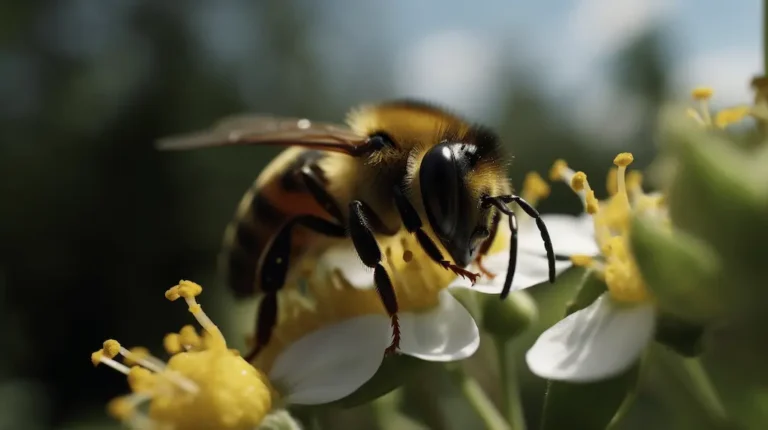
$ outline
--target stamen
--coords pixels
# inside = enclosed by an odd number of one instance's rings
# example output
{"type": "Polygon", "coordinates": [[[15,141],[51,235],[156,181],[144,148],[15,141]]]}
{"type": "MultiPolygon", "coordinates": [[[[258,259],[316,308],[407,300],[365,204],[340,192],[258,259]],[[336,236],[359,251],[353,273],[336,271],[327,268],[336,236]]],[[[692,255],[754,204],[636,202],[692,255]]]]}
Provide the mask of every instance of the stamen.
{"type": "MultiPolygon", "coordinates": [[[[183,297],[188,305],[190,313],[195,317],[200,325],[222,346],[226,347],[226,342],[224,337],[219,329],[206,314],[202,311],[202,307],[196,302],[195,297],[201,294],[203,289],[199,284],[189,281],[181,280],[177,286],[173,287],[166,292],[166,299],[174,301],[181,297],[183,297]]],[[[182,344],[188,344],[184,339],[184,335],[182,332],[182,344]]],[[[190,336],[189,340],[193,340],[190,336]]]]}
{"type": "Polygon", "coordinates": [[[124,364],[120,363],[113,359],[106,356],[104,349],[99,349],[101,350],[95,351],[91,356],[91,360],[95,367],[99,364],[104,364],[122,373],[127,375],[129,373],[130,369],[126,366],[124,364]]]}
{"type": "Polygon", "coordinates": [[[144,355],[138,354],[121,346],[119,348],[119,352],[125,359],[125,363],[138,364],[160,374],[165,368],[165,363],[153,357],[149,356],[148,352],[144,355]]]}
{"type": "Polygon", "coordinates": [[[741,121],[745,118],[750,115],[752,108],[748,106],[739,106],[735,107],[724,109],[716,113],[715,118],[715,126],[721,129],[725,128],[729,125],[737,123],[741,121]]]}
{"type": "Polygon", "coordinates": [[[714,90],[710,87],[701,86],[693,89],[691,93],[692,98],[697,101],[704,101],[708,100],[712,97],[714,90]]]}
{"type": "Polygon", "coordinates": [[[565,160],[561,159],[557,159],[553,164],[550,170],[549,174],[550,180],[554,181],[561,180],[570,180],[566,176],[570,171],[572,175],[572,170],[568,166],[565,160]]]}
{"type": "Polygon", "coordinates": [[[523,199],[527,200],[530,204],[535,206],[538,202],[540,200],[548,197],[551,191],[549,184],[536,172],[528,172],[523,183],[522,195],[523,199]]]}
{"type": "Polygon", "coordinates": [[[606,185],[607,193],[611,196],[615,195],[618,191],[617,182],[617,175],[618,169],[614,166],[609,170],[606,181],[606,185]]]}
{"type": "Polygon", "coordinates": [[[187,349],[197,349],[202,345],[202,341],[193,326],[189,325],[184,325],[179,333],[180,339],[181,344],[187,349]]]}
{"type": "Polygon", "coordinates": [[[151,393],[156,385],[156,374],[154,374],[148,369],[138,366],[132,366],[128,374],[128,383],[132,391],[136,393],[151,393]]]}
{"type": "Polygon", "coordinates": [[[169,333],[164,337],[163,341],[163,345],[166,351],[171,355],[177,354],[183,350],[179,334],[177,333],[169,333]]]}
{"type": "Polygon", "coordinates": [[[687,116],[696,121],[699,125],[703,126],[707,125],[703,118],[701,116],[699,112],[692,108],[687,108],[686,111],[687,116]]]}
{"type": "Polygon", "coordinates": [[[618,166],[617,177],[617,181],[618,191],[616,196],[624,205],[628,212],[630,208],[625,178],[626,167],[633,162],[633,157],[631,153],[619,153],[614,160],[614,164],[618,166]]]}

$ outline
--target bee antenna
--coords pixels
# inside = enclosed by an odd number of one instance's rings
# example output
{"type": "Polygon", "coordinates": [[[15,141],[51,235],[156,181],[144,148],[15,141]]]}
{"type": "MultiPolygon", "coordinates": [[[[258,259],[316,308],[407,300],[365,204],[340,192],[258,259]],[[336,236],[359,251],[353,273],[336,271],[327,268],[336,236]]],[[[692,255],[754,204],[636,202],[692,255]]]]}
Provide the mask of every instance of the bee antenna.
{"type": "Polygon", "coordinates": [[[528,215],[534,219],[542,237],[547,255],[549,274],[549,282],[554,283],[556,278],[555,261],[555,255],[551,239],[545,224],[537,210],[526,201],[517,195],[494,196],[485,196],[481,199],[484,207],[494,206],[502,213],[508,216],[510,230],[511,234],[508,269],[502,291],[499,297],[503,300],[507,297],[511,289],[517,262],[518,244],[518,226],[515,213],[506,205],[509,203],[515,203],[528,215]]]}

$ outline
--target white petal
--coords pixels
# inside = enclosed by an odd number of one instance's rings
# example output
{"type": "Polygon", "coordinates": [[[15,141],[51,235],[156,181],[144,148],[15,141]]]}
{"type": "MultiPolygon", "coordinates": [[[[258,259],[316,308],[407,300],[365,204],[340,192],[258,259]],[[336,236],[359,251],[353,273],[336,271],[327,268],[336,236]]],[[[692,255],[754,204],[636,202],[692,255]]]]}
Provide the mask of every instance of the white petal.
{"type": "Polygon", "coordinates": [[[480,340],[478,327],[473,318],[460,302],[453,297],[447,290],[442,290],[439,296],[439,306],[427,312],[416,313],[412,312],[404,312],[400,314],[401,339],[400,350],[406,354],[429,361],[453,361],[466,358],[474,354],[478,348],[480,340]]]}
{"type": "Polygon", "coordinates": [[[330,270],[338,268],[349,283],[356,288],[365,289],[374,288],[374,273],[372,269],[364,265],[354,249],[352,245],[340,245],[332,247],[323,254],[319,261],[318,267],[330,270]]]}
{"type": "Polygon", "coordinates": [[[575,382],[590,382],[615,376],[628,368],[638,359],[654,334],[655,310],[652,304],[643,304],[631,306],[617,304],[604,293],[590,306],[574,313],[560,321],[541,335],[526,355],[526,361],[531,371],[542,378],[575,382]]]}
{"type": "MultiPolygon", "coordinates": [[[[596,255],[600,252],[595,239],[594,223],[591,216],[587,214],[575,216],[560,214],[547,214],[542,216],[553,244],[553,248],[556,255],[570,256],[575,255],[596,255]]],[[[547,255],[539,232],[534,222],[527,221],[521,225],[518,236],[520,252],[528,252],[540,255],[547,255]]]]}
{"type": "Polygon", "coordinates": [[[347,320],[312,332],[291,345],[277,357],[269,375],[270,379],[284,396],[286,401],[293,404],[322,404],[340,399],[354,392],[374,375],[382,362],[384,351],[390,342],[391,331],[389,318],[382,315],[367,315],[347,320]]]}
{"type": "MultiPolygon", "coordinates": [[[[457,278],[450,284],[449,288],[469,288],[487,294],[499,294],[503,288],[508,266],[508,249],[492,255],[483,259],[483,265],[487,270],[496,275],[493,280],[483,275],[473,287],[470,282],[463,278],[457,278]]],[[[517,263],[511,291],[521,290],[548,281],[548,261],[545,256],[535,255],[520,251],[517,257],[517,263]]],[[[555,264],[556,274],[560,274],[572,265],[570,261],[557,260],[555,264]]]]}

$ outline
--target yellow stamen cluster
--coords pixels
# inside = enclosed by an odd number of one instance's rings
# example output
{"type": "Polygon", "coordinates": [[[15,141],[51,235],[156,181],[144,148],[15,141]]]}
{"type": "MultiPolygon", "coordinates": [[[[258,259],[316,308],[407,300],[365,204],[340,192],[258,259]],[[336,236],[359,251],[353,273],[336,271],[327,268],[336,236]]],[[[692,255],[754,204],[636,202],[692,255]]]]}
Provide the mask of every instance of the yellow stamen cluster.
{"type": "Polygon", "coordinates": [[[202,310],[195,297],[202,293],[202,287],[190,281],[181,281],[178,285],[168,290],[165,296],[172,301],[182,298],[205,331],[201,337],[192,326],[185,326],[180,332],[167,335],[164,341],[165,347],[172,356],[167,363],[151,355],[146,348],[125,349],[115,340],[104,341],[103,347],[90,356],[94,365],[105,364],[125,374],[132,394],[115,399],[108,404],[108,413],[133,428],[153,428],[175,430],[210,429],[236,430],[257,428],[271,409],[275,393],[266,376],[231,350],[226,348],[226,341],[218,328],[202,310]],[[114,360],[119,355],[123,356],[124,364],[114,360]],[[146,404],[148,412],[141,411],[146,404]]]}
{"type": "Polygon", "coordinates": [[[724,129],[728,126],[740,122],[752,114],[752,107],[744,105],[731,107],[717,111],[713,116],[710,110],[709,101],[714,93],[712,89],[708,87],[698,87],[691,92],[691,96],[694,101],[698,103],[698,109],[694,108],[689,108],[686,113],[691,118],[705,128],[713,128],[724,129]]]}
{"type": "MultiPolygon", "coordinates": [[[[649,300],[650,296],[632,255],[629,250],[629,233],[632,214],[639,212],[656,216],[663,221],[666,217],[666,210],[661,197],[645,194],[642,189],[642,174],[632,171],[627,173],[627,167],[634,161],[631,153],[622,153],[615,157],[614,162],[615,168],[608,173],[608,188],[610,197],[603,201],[597,200],[585,174],[571,170],[564,161],[559,160],[552,169],[557,171],[557,178],[569,184],[573,190],[581,196],[586,212],[592,215],[595,227],[596,240],[602,253],[598,258],[582,255],[574,255],[570,259],[574,265],[595,269],[605,280],[609,293],[614,300],[626,303],[636,303],[649,300]]],[[[707,96],[707,92],[702,89],[698,94],[703,98],[707,96]]]]}

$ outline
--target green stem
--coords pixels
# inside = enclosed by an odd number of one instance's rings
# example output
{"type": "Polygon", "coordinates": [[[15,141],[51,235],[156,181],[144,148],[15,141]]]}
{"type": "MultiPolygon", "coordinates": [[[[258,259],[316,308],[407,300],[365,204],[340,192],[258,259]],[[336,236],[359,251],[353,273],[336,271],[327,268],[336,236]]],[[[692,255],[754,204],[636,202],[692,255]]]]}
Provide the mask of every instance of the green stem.
{"type": "Polygon", "coordinates": [[[511,430],[509,426],[477,381],[465,373],[461,365],[456,365],[447,367],[449,372],[459,386],[460,390],[472,408],[473,408],[484,423],[487,430],[511,430]]]}
{"type": "Polygon", "coordinates": [[[496,347],[502,389],[503,413],[513,430],[526,430],[525,418],[519,388],[519,384],[515,367],[514,357],[511,353],[511,342],[497,337],[494,341],[496,347]]]}
{"type": "Polygon", "coordinates": [[[727,414],[723,406],[718,394],[701,362],[698,358],[681,358],[682,363],[682,367],[687,377],[687,384],[695,397],[716,422],[725,422],[727,419],[727,414]]]}

